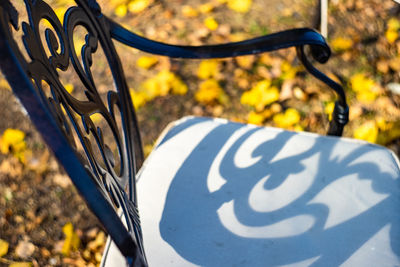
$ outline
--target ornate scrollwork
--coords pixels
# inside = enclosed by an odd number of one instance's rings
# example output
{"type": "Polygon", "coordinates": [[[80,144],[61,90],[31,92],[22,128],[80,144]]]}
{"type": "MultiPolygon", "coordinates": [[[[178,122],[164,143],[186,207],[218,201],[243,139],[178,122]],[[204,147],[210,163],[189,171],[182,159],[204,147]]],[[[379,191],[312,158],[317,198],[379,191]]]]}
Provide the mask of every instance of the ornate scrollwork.
{"type": "MultiPolygon", "coordinates": [[[[97,14],[92,12],[86,1],[76,0],[77,5],[68,9],[64,17],[63,25],[50,6],[41,0],[25,0],[29,22],[22,22],[23,42],[25,49],[29,56],[29,60],[25,61],[21,55],[26,74],[33,82],[39,96],[52,115],[71,145],[78,151],[78,147],[82,147],[84,151],[80,157],[86,169],[106,199],[117,209],[122,209],[127,229],[135,239],[143,255],[142,237],[135,193],[135,175],[143,160],[141,143],[137,128],[135,115],[120,63],[105,25],[97,14]],[[108,91],[106,103],[98,92],[91,69],[93,62],[93,55],[98,49],[100,45],[103,50],[112,71],[116,91],[108,91]],[[72,66],[84,86],[85,100],[78,99],[66,90],[60,79],[59,72],[68,70],[72,66]],[[115,154],[105,140],[103,130],[90,118],[95,114],[99,114],[112,134],[114,144],[118,148],[115,154]],[[74,38],[74,31],[78,26],[86,29],[85,43],[82,48],[80,57],[76,52],[74,38]],[[40,24],[43,19],[49,22],[52,28],[46,27],[44,33],[45,41],[41,39],[40,24]],[[45,92],[44,83],[50,87],[50,94],[45,92]],[[122,132],[118,126],[118,119],[122,125],[122,132]],[[100,155],[96,155],[95,151],[100,151],[100,155]],[[116,161],[120,163],[117,167],[116,161]]],[[[12,5],[7,1],[2,1],[1,6],[8,16],[14,28],[18,29],[18,15],[12,5]]],[[[10,43],[16,42],[10,39],[10,43]]]]}

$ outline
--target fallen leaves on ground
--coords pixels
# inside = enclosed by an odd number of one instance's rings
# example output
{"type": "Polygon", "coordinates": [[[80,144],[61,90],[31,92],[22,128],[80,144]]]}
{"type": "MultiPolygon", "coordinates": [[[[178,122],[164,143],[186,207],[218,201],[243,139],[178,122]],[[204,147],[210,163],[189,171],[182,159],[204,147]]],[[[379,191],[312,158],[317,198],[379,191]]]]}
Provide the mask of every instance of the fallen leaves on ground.
{"type": "Polygon", "coordinates": [[[397,39],[398,39],[399,35],[398,31],[400,30],[400,21],[396,18],[391,18],[387,23],[387,31],[385,32],[385,36],[387,40],[390,44],[394,44],[397,39]]]}
{"type": "Polygon", "coordinates": [[[80,243],[80,239],[78,235],[74,230],[72,223],[67,223],[62,229],[65,236],[65,239],[62,248],[61,253],[66,256],[69,256],[71,252],[72,251],[76,251],[79,247],[80,243]]]}
{"type": "Polygon", "coordinates": [[[338,52],[346,51],[352,48],[353,44],[354,44],[352,39],[351,38],[343,37],[338,37],[334,39],[330,42],[330,43],[333,49],[334,50],[338,52]]]}
{"type": "Polygon", "coordinates": [[[32,267],[33,265],[32,263],[28,262],[14,262],[10,264],[9,267],[32,267]]]}
{"type": "MultiPolygon", "coordinates": [[[[154,107],[162,103],[167,120],[188,114],[229,118],[241,122],[246,122],[262,126],[275,126],[291,130],[324,131],[328,124],[326,117],[330,120],[336,98],[325,85],[316,81],[301,67],[295,56],[295,48],[257,55],[238,57],[232,60],[219,60],[209,59],[192,62],[171,60],[131,50],[120,54],[128,80],[133,105],[138,109],[139,119],[146,132],[155,133],[154,125],[166,122],[156,116],[149,118],[148,114],[154,114],[154,107]]],[[[375,0],[370,2],[355,1],[330,1],[330,30],[328,43],[335,52],[326,65],[315,65],[337,82],[344,84],[350,107],[350,124],[345,129],[346,136],[384,145],[398,147],[400,136],[399,88],[400,80],[400,42],[399,38],[400,20],[375,0]],[[368,6],[376,7],[376,20],[372,23],[360,23],[368,20],[368,6]]],[[[231,41],[240,41],[277,30],[273,24],[279,23],[279,27],[287,29],[299,26],[290,22],[301,16],[303,11],[309,14],[310,10],[299,10],[299,4],[282,8],[282,14],[274,14],[272,21],[260,20],[253,16],[258,10],[251,0],[226,0],[190,1],[172,9],[169,2],[142,0],[111,0],[102,4],[103,10],[108,11],[114,19],[144,36],[171,43],[196,45],[221,43],[231,41]],[[226,19],[232,17],[245,22],[240,26],[226,19]],[[143,26],[142,20],[149,24],[143,26]]],[[[105,234],[98,229],[85,231],[71,226],[64,226],[65,240],[53,240],[54,246],[40,247],[35,239],[25,240],[36,247],[31,257],[39,253],[44,258],[43,265],[96,266],[100,260],[101,249],[105,241],[105,234]],[[73,245],[74,235],[78,235],[82,245],[73,245]]],[[[18,177],[27,176],[28,170],[39,181],[45,177],[48,169],[38,167],[48,161],[48,157],[29,157],[30,133],[9,127],[3,134],[0,143],[0,150],[5,158],[0,165],[0,172],[15,181],[18,177]]],[[[0,257],[14,257],[18,239],[14,241],[0,239],[0,257]]],[[[7,185],[1,192],[6,203],[10,203],[17,199],[18,185],[7,185]]],[[[65,174],[51,175],[50,180],[57,188],[68,189],[71,184],[65,174]]],[[[75,3],[71,0],[65,1],[58,0],[60,7],[54,10],[61,21],[68,5],[75,3]]],[[[105,119],[99,112],[89,116],[96,126],[101,126],[105,119]]],[[[86,40],[82,37],[75,40],[75,51],[79,57],[86,40]]],[[[144,136],[145,154],[149,154],[153,146],[152,137],[144,136]]],[[[70,93],[79,94],[74,88],[75,80],[71,79],[64,87],[70,93]]],[[[18,221],[23,221],[21,214],[13,216],[14,210],[7,210],[8,217],[16,217],[18,221]]],[[[0,79],[0,89],[10,88],[5,79],[0,79]]],[[[32,266],[29,262],[10,262],[22,266],[32,266]]],[[[27,248],[25,256],[32,252],[27,248]]],[[[51,25],[44,20],[45,27],[51,25]]],[[[38,217],[36,221],[40,221],[45,217],[38,217]]]]}
{"type": "Polygon", "coordinates": [[[211,59],[207,60],[202,60],[198,68],[197,75],[200,79],[204,79],[213,78],[217,79],[219,76],[221,67],[219,61],[214,59],[211,59]]]}
{"type": "Polygon", "coordinates": [[[225,100],[226,97],[221,86],[219,84],[215,79],[209,79],[200,83],[199,88],[196,93],[195,95],[195,99],[200,103],[207,105],[207,104],[211,104],[216,102],[223,103],[227,100],[225,100]]]}
{"type": "Polygon", "coordinates": [[[252,0],[227,0],[227,4],[229,8],[237,12],[243,13],[247,13],[250,9],[251,8],[252,0]]]}
{"type": "Polygon", "coordinates": [[[25,134],[22,130],[9,128],[7,129],[6,129],[1,137],[0,142],[0,149],[1,153],[6,154],[12,154],[22,162],[25,162],[26,158],[25,155],[27,151],[27,146],[25,140],[25,134]]]}
{"type": "Polygon", "coordinates": [[[0,239],[0,257],[1,257],[7,254],[8,253],[9,243],[6,241],[2,239],[0,239]]]}
{"type": "Polygon", "coordinates": [[[375,142],[376,142],[378,135],[378,128],[375,122],[376,121],[367,121],[354,130],[354,138],[363,140],[374,143],[375,142]]]}
{"type": "Polygon", "coordinates": [[[266,105],[268,105],[278,100],[279,100],[279,91],[277,87],[271,85],[271,81],[267,80],[264,80],[257,82],[255,86],[248,91],[244,92],[241,98],[241,104],[248,105],[254,107],[258,111],[262,111],[266,105]]]}
{"type": "Polygon", "coordinates": [[[136,62],[137,66],[142,68],[144,69],[148,69],[153,66],[158,62],[158,58],[157,58],[153,56],[141,56],[136,62]]]}
{"type": "Polygon", "coordinates": [[[168,70],[163,70],[154,76],[144,81],[140,86],[139,90],[130,89],[131,97],[135,108],[139,108],[149,101],[150,101],[157,97],[161,96],[165,96],[171,93],[177,95],[183,95],[187,93],[188,89],[187,85],[175,74],[168,70]]]}
{"type": "Polygon", "coordinates": [[[283,113],[281,113],[274,115],[273,120],[277,127],[287,129],[291,129],[291,127],[295,126],[300,120],[301,117],[299,113],[296,109],[290,108],[289,108],[283,113]]]}
{"type": "Polygon", "coordinates": [[[215,19],[214,17],[210,16],[204,19],[204,24],[209,30],[214,31],[218,28],[219,24],[218,23],[215,19]]]}
{"type": "Polygon", "coordinates": [[[138,13],[144,11],[151,3],[151,1],[149,0],[133,0],[129,2],[128,7],[129,11],[133,13],[138,13]]]}
{"type": "Polygon", "coordinates": [[[351,87],[352,89],[356,94],[356,98],[362,103],[370,103],[376,99],[380,94],[381,93],[381,89],[379,85],[372,79],[368,77],[367,76],[366,74],[362,73],[357,73],[350,78],[351,87]]]}

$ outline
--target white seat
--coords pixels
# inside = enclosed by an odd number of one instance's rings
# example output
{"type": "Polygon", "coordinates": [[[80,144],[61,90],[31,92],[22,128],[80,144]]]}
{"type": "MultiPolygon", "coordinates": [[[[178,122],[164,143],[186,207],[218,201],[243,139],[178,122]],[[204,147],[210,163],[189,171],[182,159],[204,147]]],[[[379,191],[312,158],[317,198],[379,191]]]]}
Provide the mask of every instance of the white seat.
{"type": "MultiPolygon", "coordinates": [[[[138,200],[146,254],[150,266],[373,266],[400,266],[400,174],[398,160],[390,150],[380,146],[345,138],[330,137],[307,133],[297,133],[269,127],[259,127],[209,118],[187,117],[172,124],[159,139],[155,148],[139,172],[138,200]]],[[[105,249],[103,266],[123,266],[124,261],[118,250],[109,243],[105,249]]]]}

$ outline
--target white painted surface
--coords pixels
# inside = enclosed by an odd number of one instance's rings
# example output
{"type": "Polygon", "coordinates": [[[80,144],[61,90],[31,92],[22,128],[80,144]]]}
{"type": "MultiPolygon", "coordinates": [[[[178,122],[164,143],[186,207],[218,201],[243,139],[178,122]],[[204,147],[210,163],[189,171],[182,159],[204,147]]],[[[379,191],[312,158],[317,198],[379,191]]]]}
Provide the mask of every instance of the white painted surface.
{"type": "MultiPolygon", "coordinates": [[[[307,133],[294,133],[272,128],[262,128],[219,120],[189,117],[177,122],[160,139],[157,146],[141,169],[138,187],[139,207],[143,229],[144,244],[150,266],[400,266],[400,174],[397,162],[392,153],[385,148],[367,143],[344,138],[325,137],[307,133]]],[[[106,266],[122,266],[115,259],[113,264],[106,266]]]]}

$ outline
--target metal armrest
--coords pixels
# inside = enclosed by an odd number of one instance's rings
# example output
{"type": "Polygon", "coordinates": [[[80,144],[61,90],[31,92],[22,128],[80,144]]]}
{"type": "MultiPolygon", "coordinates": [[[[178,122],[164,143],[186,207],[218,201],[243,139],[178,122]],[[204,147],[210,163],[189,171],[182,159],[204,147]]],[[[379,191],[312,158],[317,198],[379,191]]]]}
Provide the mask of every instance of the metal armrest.
{"type": "Polygon", "coordinates": [[[298,56],[305,68],[315,77],[323,82],[335,91],[338,96],[339,100],[335,103],[335,107],[328,131],[328,135],[341,136],[344,128],[348,121],[349,111],[343,87],[315,68],[308,59],[304,51],[304,46],[309,46],[312,57],[321,64],[326,63],[331,55],[331,51],[322,35],[312,29],[306,28],[291,29],[260,37],[243,41],[216,45],[192,46],[173,45],[155,41],[142,37],[128,30],[105,16],[105,20],[109,26],[111,37],[120,42],[131,47],[153,54],[167,56],[173,58],[189,58],[193,59],[222,58],[240,56],[268,52],[291,47],[296,47],[298,56]]]}
{"type": "Polygon", "coordinates": [[[243,41],[216,45],[192,46],[172,45],[151,40],[140,36],[128,30],[119,24],[108,18],[107,19],[110,26],[111,36],[115,39],[124,44],[137,49],[153,54],[166,56],[174,58],[190,58],[194,59],[207,58],[223,58],[247,55],[273,51],[286,48],[304,45],[310,45],[313,50],[313,54],[320,63],[324,63],[328,60],[331,53],[329,47],[322,36],[314,30],[306,28],[292,29],[256,38],[243,41]]]}

